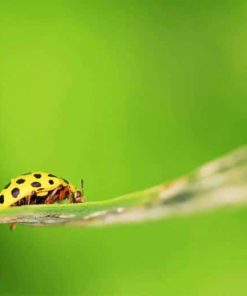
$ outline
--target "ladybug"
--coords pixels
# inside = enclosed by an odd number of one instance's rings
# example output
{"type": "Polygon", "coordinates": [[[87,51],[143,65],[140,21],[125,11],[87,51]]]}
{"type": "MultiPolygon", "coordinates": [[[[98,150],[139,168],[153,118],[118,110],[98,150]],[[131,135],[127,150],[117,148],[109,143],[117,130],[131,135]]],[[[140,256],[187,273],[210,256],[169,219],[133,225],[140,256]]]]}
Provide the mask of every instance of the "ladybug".
{"type": "Polygon", "coordinates": [[[33,172],[31,173],[24,174],[13,179],[4,188],[0,193],[0,209],[8,207],[27,205],[42,204],[50,204],[64,200],[68,199],[69,203],[79,203],[83,202],[84,195],[83,194],[83,183],[81,180],[82,190],[79,190],[73,185],[66,180],[55,176],[55,175],[44,172],[33,172]]]}

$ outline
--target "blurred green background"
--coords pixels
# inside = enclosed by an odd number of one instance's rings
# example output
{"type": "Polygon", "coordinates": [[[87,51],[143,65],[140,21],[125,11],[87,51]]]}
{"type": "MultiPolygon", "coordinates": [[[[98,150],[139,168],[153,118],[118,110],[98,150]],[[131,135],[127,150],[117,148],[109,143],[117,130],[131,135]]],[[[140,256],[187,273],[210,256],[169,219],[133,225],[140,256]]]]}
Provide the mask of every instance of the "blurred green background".
{"type": "MultiPolygon", "coordinates": [[[[0,1],[0,153],[1,157],[0,174],[1,188],[11,177],[33,170],[48,171],[68,179],[79,186],[80,177],[84,177],[87,200],[102,200],[151,186],[187,173],[198,166],[246,142],[247,122],[247,87],[246,83],[247,65],[247,1],[74,1],[26,1],[0,1]]],[[[149,223],[89,229],[62,227],[36,228],[19,225],[16,232],[10,232],[7,225],[0,226],[0,295],[190,295],[247,295],[247,240],[246,233],[247,209],[234,209],[149,223]]]]}

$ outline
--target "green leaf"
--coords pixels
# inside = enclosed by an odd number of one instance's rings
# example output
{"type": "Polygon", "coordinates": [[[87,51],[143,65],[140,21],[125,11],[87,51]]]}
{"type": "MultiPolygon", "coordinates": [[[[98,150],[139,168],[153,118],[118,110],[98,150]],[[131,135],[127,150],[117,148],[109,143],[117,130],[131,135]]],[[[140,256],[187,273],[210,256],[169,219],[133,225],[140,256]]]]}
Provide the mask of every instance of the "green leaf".
{"type": "Polygon", "coordinates": [[[88,226],[95,225],[99,226],[103,225],[121,223],[131,223],[164,218],[176,215],[181,215],[213,209],[226,206],[241,205],[247,203],[247,147],[243,147],[228,155],[203,166],[196,171],[186,176],[172,182],[162,184],[140,191],[124,195],[116,198],[95,202],[87,202],[80,204],[66,204],[36,205],[16,207],[1,210],[0,215],[0,223],[18,223],[34,225],[42,225],[63,224],[88,226]]]}

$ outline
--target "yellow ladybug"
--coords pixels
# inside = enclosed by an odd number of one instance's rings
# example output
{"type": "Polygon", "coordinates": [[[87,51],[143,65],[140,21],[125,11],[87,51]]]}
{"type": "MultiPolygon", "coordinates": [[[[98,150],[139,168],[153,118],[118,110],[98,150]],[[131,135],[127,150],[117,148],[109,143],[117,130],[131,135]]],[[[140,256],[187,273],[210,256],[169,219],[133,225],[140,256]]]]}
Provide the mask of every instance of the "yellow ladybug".
{"type": "Polygon", "coordinates": [[[49,204],[61,201],[68,198],[69,203],[79,203],[83,202],[84,197],[83,190],[83,185],[82,180],[82,191],[79,190],[73,185],[64,179],[56,177],[55,175],[44,172],[34,172],[30,173],[24,174],[13,179],[4,188],[0,193],[0,209],[8,207],[25,205],[44,204],[49,204]]]}

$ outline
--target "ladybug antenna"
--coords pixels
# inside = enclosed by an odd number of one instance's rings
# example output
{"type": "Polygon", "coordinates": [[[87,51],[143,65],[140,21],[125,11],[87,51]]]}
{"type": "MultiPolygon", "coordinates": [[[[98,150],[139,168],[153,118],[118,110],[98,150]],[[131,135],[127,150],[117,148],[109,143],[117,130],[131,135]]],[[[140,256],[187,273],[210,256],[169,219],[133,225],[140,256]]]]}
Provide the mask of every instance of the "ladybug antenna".
{"type": "Polygon", "coordinates": [[[84,191],[84,183],[82,178],[81,180],[81,186],[82,194],[84,191]]]}

